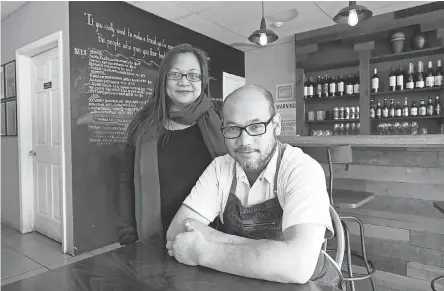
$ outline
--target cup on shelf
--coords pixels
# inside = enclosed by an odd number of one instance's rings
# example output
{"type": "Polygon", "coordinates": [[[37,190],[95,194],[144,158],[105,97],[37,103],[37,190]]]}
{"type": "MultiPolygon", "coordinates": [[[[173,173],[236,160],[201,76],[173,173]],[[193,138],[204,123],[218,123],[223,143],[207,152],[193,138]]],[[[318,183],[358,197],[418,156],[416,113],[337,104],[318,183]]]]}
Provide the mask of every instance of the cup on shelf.
{"type": "Polygon", "coordinates": [[[321,120],[325,120],[325,111],[323,110],[320,110],[316,111],[316,120],[321,121],[321,120]]]}
{"type": "Polygon", "coordinates": [[[315,119],[315,112],[313,111],[308,111],[308,120],[310,121],[314,121],[315,119]]]}

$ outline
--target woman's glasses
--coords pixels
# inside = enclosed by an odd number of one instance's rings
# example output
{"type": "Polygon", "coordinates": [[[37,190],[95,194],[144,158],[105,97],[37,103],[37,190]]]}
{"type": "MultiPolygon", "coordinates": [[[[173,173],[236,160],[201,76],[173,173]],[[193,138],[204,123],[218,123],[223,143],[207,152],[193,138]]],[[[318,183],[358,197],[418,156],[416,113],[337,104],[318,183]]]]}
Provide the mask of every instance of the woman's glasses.
{"type": "Polygon", "coordinates": [[[201,80],[201,77],[202,75],[198,73],[188,73],[184,74],[177,72],[168,72],[167,75],[167,79],[172,80],[180,80],[184,77],[182,76],[186,76],[186,79],[192,82],[197,82],[201,80]]]}
{"type": "Polygon", "coordinates": [[[240,137],[242,130],[244,130],[251,136],[257,136],[266,133],[266,129],[269,123],[270,123],[274,116],[273,116],[268,120],[269,121],[250,124],[244,127],[234,126],[222,127],[221,130],[223,134],[223,136],[227,139],[232,139],[240,137]]]}

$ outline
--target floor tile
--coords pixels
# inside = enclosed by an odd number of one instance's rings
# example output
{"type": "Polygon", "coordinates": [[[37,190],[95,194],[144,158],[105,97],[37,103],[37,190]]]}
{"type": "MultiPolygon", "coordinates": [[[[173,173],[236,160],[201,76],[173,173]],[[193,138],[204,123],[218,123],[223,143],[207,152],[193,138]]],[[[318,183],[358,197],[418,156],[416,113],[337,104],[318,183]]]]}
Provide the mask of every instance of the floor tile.
{"type": "Polygon", "coordinates": [[[62,248],[61,244],[42,235],[38,234],[31,240],[24,242],[20,242],[13,246],[9,246],[16,251],[26,256],[44,266],[50,265],[54,263],[62,261],[71,257],[70,255],[64,254],[62,252],[62,248]]]}
{"type": "Polygon", "coordinates": [[[97,249],[90,252],[91,253],[95,255],[98,255],[121,247],[120,243],[116,243],[114,244],[113,244],[97,249]]]}
{"type": "Polygon", "coordinates": [[[6,279],[2,279],[1,285],[3,286],[14,282],[28,278],[45,272],[49,270],[48,269],[44,267],[42,267],[31,271],[14,276],[10,277],[6,279]]]}
{"type": "Polygon", "coordinates": [[[27,272],[43,267],[41,265],[21,254],[8,247],[3,248],[1,251],[1,270],[2,280],[7,278],[27,272]]]}
{"type": "Polygon", "coordinates": [[[44,266],[52,270],[53,269],[55,269],[61,267],[77,262],[94,256],[94,254],[90,253],[86,253],[73,257],[71,257],[62,261],[58,262],[48,265],[44,266]]]}

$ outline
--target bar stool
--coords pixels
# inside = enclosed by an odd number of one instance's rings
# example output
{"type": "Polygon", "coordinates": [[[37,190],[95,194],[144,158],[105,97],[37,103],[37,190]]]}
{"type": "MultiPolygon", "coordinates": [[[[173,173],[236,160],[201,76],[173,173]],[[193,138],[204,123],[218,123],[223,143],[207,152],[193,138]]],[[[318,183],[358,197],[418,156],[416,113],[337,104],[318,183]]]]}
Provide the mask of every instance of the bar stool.
{"type": "MultiPolygon", "coordinates": [[[[355,291],[355,287],[354,282],[369,279],[373,290],[376,291],[376,289],[373,277],[375,270],[373,263],[367,259],[365,244],[364,226],[362,221],[356,216],[340,216],[343,226],[345,238],[347,263],[348,277],[344,277],[344,281],[349,282],[351,291],[355,291]],[[350,237],[349,231],[345,221],[355,222],[359,225],[361,247],[362,255],[356,252],[351,250],[350,237]],[[364,261],[364,263],[368,273],[364,275],[354,275],[352,268],[352,255],[364,261]]],[[[327,155],[329,167],[329,185],[328,190],[330,201],[334,208],[339,212],[339,208],[356,208],[360,206],[374,198],[374,194],[360,191],[333,190],[333,183],[334,179],[333,168],[333,164],[345,164],[345,170],[348,171],[348,164],[352,162],[352,149],[350,145],[339,145],[327,149],[327,155]],[[337,203],[335,203],[334,198],[338,198],[342,195],[343,199],[338,199],[337,203]]]]}
{"type": "Polygon", "coordinates": [[[436,286],[437,282],[444,279],[444,276],[440,276],[432,280],[431,285],[431,287],[433,291],[439,291],[436,286]]]}

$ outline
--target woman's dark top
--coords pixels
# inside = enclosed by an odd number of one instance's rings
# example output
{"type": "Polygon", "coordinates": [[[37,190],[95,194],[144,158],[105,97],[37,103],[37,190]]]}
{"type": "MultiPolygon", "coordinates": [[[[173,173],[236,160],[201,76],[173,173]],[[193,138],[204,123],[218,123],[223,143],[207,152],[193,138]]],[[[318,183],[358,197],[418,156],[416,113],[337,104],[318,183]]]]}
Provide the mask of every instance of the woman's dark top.
{"type": "Polygon", "coordinates": [[[165,233],[182,203],[189,194],[201,175],[212,161],[212,159],[204,141],[199,127],[196,124],[188,128],[181,130],[176,130],[168,131],[168,138],[165,143],[163,137],[160,138],[158,144],[158,167],[160,184],[161,206],[161,211],[163,227],[165,233]]]}
{"type": "MultiPolygon", "coordinates": [[[[173,218],[201,175],[212,160],[211,156],[204,141],[200,129],[197,125],[181,130],[168,131],[169,136],[165,143],[163,137],[160,138],[158,144],[158,167],[160,187],[161,203],[161,215],[164,233],[165,234],[173,218]]],[[[118,235],[120,244],[123,245],[133,243],[138,240],[134,206],[135,201],[134,196],[134,162],[135,150],[132,146],[127,145],[125,152],[119,179],[120,184],[119,195],[117,199],[118,223],[118,235]]]]}

